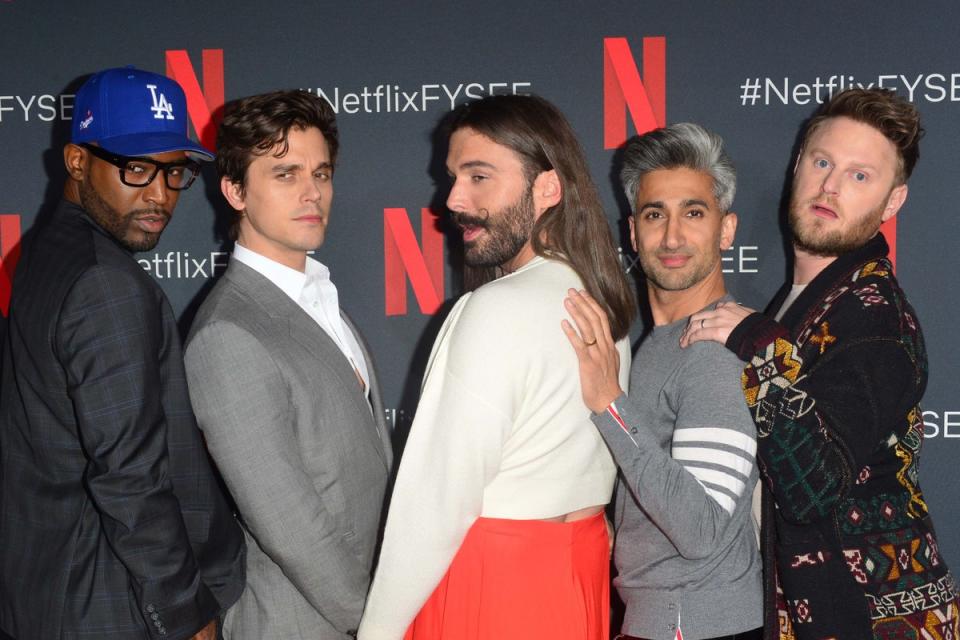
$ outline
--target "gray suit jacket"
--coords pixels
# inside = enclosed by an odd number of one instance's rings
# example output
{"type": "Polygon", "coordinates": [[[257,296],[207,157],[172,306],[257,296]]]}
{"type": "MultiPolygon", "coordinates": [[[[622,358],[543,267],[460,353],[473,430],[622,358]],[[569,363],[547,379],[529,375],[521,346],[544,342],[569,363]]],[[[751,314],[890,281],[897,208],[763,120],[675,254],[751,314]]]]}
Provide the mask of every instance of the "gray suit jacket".
{"type": "Polygon", "coordinates": [[[251,640],[310,638],[340,640],[357,628],[367,593],[392,455],[371,359],[364,353],[370,367],[372,412],[348,360],[315,321],[268,279],[239,261],[233,261],[200,308],[188,338],[185,358],[191,401],[210,451],[236,503],[248,543],[246,588],[238,603],[226,614],[224,637],[251,640]]]}

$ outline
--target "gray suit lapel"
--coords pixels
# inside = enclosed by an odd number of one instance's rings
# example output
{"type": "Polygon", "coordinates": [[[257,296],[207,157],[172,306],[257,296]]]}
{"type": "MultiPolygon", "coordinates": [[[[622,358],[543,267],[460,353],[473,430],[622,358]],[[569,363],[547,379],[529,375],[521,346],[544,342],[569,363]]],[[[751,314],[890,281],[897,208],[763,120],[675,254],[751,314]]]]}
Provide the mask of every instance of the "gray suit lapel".
{"type": "MultiPolygon", "coordinates": [[[[316,321],[277,286],[257,271],[237,260],[231,260],[224,277],[246,293],[276,322],[277,330],[286,330],[289,336],[315,358],[331,367],[337,375],[346,381],[349,388],[356,389],[358,410],[368,411],[366,399],[361,390],[352,365],[331,337],[318,325],[316,321]]],[[[384,436],[381,424],[385,417],[377,387],[377,404],[373,405],[374,429],[364,428],[358,424],[358,431],[363,432],[375,448],[389,470],[391,462],[391,448],[384,446],[384,436]]],[[[361,340],[352,325],[348,325],[362,346],[372,376],[372,362],[361,340]]],[[[373,398],[374,384],[371,379],[371,398],[373,398]]]]}

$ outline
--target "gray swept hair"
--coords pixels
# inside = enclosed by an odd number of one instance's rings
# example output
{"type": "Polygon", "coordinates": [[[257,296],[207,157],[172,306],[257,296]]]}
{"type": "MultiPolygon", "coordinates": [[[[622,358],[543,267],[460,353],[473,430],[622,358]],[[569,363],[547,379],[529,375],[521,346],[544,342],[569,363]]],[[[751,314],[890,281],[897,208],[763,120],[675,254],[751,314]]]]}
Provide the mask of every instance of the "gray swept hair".
{"type": "Polygon", "coordinates": [[[732,205],[736,189],[736,171],[732,162],[724,149],[722,137],[694,123],[676,123],[629,139],[624,148],[622,169],[620,175],[621,181],[632,210],[636,204],[637,188],[642,177],[649,172],[664,169],[686,168],[708,174],[712,177],[714,185],[714,195],[721,213],[727,213],[732,205]]]}

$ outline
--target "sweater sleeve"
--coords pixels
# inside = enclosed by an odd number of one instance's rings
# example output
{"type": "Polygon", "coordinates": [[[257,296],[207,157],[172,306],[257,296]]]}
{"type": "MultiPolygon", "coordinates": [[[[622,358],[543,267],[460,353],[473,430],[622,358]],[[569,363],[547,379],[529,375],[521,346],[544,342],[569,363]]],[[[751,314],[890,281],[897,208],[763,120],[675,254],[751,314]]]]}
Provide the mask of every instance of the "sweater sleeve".
{"type": "Polygon", "coordinates": [[[676,411],[672,445],[669,449],[659,443],[644,420],[637,399],[650,390],[630,389],[630,396],[622,395],[603,413],[594,416],[594,422],[610,448],[635,500],[671,541],[683,557],[693,559],[708,557],[714,553],[734,515],[747,518],[756,476],[754,472],[756,446],[754,426],[743,402],[738,382],[740,368],[736,360],[719,345],[704,343],[694,346],[681,370],[673,377],[676,383],[669,401],[676,411]]]}
{"type": "Polygon", "coordinates": [[[797,340],[780,324],[757,313],[745,319],[749,326],[740,327],[728,338],[727,347],[748,359],[742,379],[744,393],[758,431],[758,457],[769,482],[780,513],[788,521],[802,524],[828,517],[846,497],[857,473],[867,465],[872,453],[900,435],[895,431],[908,424],[907,416],[919,398],[924,378],[921,363],[905,346],[896,331],[897,321],[893,305],[876,304],[872,309],[853,295],[846,295],[818,325],[809,340],[820,347],[805,361],[797,340]]]}
{"type": "Polygon", "coordinates": [[[362,640],[399,640],[445,573],[471,525],[481,513],[484,487],[499,470],[502,445],[512,426],[517,387],[524,374],[518,370],[523,358],[509,358],[509,336],[502,335],[504,324],[485,314],[465,296],[453,309],[438,338],[427,371],[417,412],[402,458],[388,516],[382,552],[358,635],[362,640]]]}

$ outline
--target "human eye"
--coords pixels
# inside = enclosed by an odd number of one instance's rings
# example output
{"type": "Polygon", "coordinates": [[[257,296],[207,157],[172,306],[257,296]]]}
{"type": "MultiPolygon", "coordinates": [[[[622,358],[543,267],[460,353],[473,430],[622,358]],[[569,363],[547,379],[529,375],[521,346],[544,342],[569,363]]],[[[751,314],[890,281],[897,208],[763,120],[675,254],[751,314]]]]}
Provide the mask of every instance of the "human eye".
{"type": "Polygon", "coordinates": [[[823,158],[817,158],[813,160],[814,167],[821,169],[827,169],[830,165],[829,161],[823,158]]]}
{"type": "Polygon", "coordinates": [[[657,210],[654,209],[646,211],[643,215],[643,218],[647,220],[657,220],[663,217],[662,211],[657,210]]]}
{"type": "Polygon", "coordinates": [[[149,175],[152,170],[151,166],[141,162],[128,162],[124,169],[126,173],[132,176],[138,176],[149,175]]]}
{"type": "Polygon", "coordinates": [[[166,172],[168,176],[179,178],[185,174],[186,169],[186,165],[172,165],[167,168],[166,172]]]}
{"type": "Polygon", "coordinates": [[[481,183],[489,178],[487,175],[481,174],[472,174],[470,177],[471,182],[477,184],[481,183]]]}
{"type": "Polygon", "coordinates": [[[322,182],[326,182],[330,180],[332,176],[329,170],[321,170],[314,173],[314,177],[322,182]]]}
{"type": "Polygon", "coordinates": [[[687,217],[696,218],[704,218],[704,213],[701,209],[695,208],[696,209],[691,209],[686,213],[687,217]]]}
{"type": "Polygon", "coordinates": [[[853,171],[853,178],[856,182],[860,183],[864,183],[868,180],[868,176],[865,172],[859,171],[853,171]]]}

